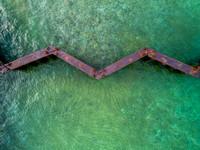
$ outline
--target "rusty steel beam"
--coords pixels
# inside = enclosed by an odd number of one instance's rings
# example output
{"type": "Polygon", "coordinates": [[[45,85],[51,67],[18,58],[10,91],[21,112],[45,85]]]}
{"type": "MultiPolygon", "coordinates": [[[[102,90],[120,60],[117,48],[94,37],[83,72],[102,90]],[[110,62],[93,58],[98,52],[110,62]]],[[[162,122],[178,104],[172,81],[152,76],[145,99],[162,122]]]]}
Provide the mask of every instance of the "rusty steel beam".
{"type": "Polygon", "coordinates": [[[65,61],[66,62],[70,64],[84,72],[89,75],[93,77],[95,77],[95,74],[99,71],[95,69],[79,60],[65,52],[55,47],[54,48],[58,50],[53,53],[53,54],[58,57],[65,61]]]}
{"type": "Polygon", "coordinates": [[[181,71],[181,72],[186,74],[191,75],[198,78],[200,75],[200,68],[198,67],[196,67],[190,66],[174,59],[160,53],[156,51],[149,48],[146,48],[148,57],[150,57],[152,59],[162,63],[163,65],[167,65],[173,68],[174,69],[181,71]]]}
{"type": "Polygon", "coordinates": [[[109,75],[118,70],[119,70],[124,67],[146,56],[147,56],[147,51],[146,51],[143,49],[142,49],[138,51],[118,61],[114,63],[99,71],[100,72],[96,74],[96,78],[99,79],[109,75]]]}
{"type": "Polygon", "coordinates": [[[74,57],[54,46],[51,46],[36,52],[23,57],[9,63],[5,64],[4,65],[1,61],[0,64],[0,72],[2,73],[19,68],[30,63],[38,60],[42,58],[46,57],[50,55],[54,55],[60,58],[66,62],[81,70],[87,74],[97,79],[99,79],[103,78],[136,61],[146,56],[152,59],[162,63],[163,65],[167,65],[171,67],[180,71],[185,74],[191,75],[198,78],[200,77],[200,66],[196,67],[190,66],[174,59],[160,53],[156,51],[146,47],[114,63],[99,71],[86,64],[74,57]]]}

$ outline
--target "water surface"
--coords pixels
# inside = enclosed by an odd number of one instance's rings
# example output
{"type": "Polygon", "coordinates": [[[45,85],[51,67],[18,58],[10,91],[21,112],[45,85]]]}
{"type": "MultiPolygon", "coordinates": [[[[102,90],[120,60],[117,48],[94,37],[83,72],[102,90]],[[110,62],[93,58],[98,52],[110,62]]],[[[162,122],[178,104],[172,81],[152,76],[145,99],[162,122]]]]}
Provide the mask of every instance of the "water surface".
{"type": "MultiPolygon", "coordinates": [[[[74,150],[79,149],[125,150],[138,149],[200,149],[200,81],[194,77],[177,73],[150,60],[142,60],[134,63],[101,80],[94,79],[59,59],[50,59],[48,62],[29,67],[23,70],[12,71],[0,76],[0,149],[29,149],[33,150],[42,149],[70,149],[74,150]]],[[[52,44],[97,69],[101,69],[134,52],[144,47],[151,48],[190,65],[200,65],[200,4],[198,0],[182,1],[164,0],[160,1],[152,0],[147,1],[143,0],[121,0],[117,1],[105,0],[98,1],[92,0],[27,0],[0,0],[0,54],[3,61],[8,62],[37,51],[52,44]]]]}

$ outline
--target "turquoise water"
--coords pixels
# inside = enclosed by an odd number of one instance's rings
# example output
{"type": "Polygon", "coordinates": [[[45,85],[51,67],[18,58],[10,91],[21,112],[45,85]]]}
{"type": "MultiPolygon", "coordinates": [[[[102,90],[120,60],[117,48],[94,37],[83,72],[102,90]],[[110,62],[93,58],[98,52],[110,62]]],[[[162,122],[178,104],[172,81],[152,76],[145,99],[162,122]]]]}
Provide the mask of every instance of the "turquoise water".
{"type": "MultiPolygon", "coordinates": [[[[27,69],[12,71],[0,76],[0,149],[5,150],[9,149],[54,150],[83,150],[87,149],[114,150],[151,149],[200,149],[200,80],[191,76],[183,75],[159,65],[151,60],[143,60],[136,62],[101,80],[94,79],[59,59],[51,59],[45,63],[40,63],[36,66],[29,66],[27,69]]],[[[101,69],[122,58],[144,47],[151,48],[190,65],[200,65],[200,0],[181,1],[165,0],[160,1],[152,0],[147,1],[143,0],[121,0],[117,1],[105,0],[98,1],[90,0],[71,1],[67,0],[0,0],[0,58],[6,63],[51,45],[58,47],[86,63],[97,69],[101,69]]]]}

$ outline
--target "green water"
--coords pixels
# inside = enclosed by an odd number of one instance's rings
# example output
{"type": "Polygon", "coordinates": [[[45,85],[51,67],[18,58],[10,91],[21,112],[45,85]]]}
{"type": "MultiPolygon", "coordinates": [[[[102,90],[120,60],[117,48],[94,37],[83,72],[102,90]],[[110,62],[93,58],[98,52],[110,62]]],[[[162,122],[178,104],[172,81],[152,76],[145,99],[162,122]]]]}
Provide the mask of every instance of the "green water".
{"type": "MultiPolygon", "coordinates": [[[[96,80],[59,59],[50,59],[47,63],[42,63],[37,66],[31,66],[23,70],[12,71],[0,76],[0,150],[24,150],[97,150],[174,149],[200,150],[200,80],[194,77],[181,74],[161,66],[150,60],[141,60],[130,65],[101,80],[96,80]]],[[[193,65],[200,65],[200,0],[148,0],[121,0],[117,1],[105,0],[70,0],[0,0],[0,51],[1,59],[8,62],[16,59],[51,45],[58,47],[86,63],[97,69],[101,69],[122,58],[144,47],[148,47],[188,64],[193,65]]]]}

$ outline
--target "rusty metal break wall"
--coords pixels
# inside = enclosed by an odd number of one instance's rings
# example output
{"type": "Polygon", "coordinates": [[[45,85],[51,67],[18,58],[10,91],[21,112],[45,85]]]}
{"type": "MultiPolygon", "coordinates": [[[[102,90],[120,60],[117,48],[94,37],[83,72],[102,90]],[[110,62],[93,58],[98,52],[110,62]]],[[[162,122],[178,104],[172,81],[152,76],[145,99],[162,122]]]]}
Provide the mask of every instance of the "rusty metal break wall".
{"type": "Polygon", "coordinates": [[[54,55],[58,57],[89,75],[97,79],[101,79],[128,65],[146,56],[152,59],[162,63],[163,65],[167,65],[175,69],[180,71],[185,74],[191,75],[198,78],[200,77],[200,66],[196,67],[190,66],[174,59],[160,53],[156,51],[146,47],[122,59],[114,63],[99,71],[86,64],[72,56],[65,52],[54,46],[51,46],[46,48],[18,59],[4,65],[1,61],[0,64],[0,72],[3,73],[16,69],[20,67],[28,64],[50,55],[54,55]]]}

